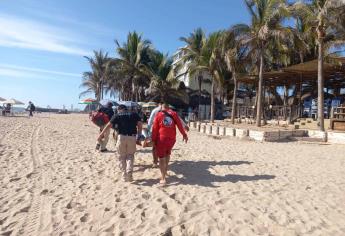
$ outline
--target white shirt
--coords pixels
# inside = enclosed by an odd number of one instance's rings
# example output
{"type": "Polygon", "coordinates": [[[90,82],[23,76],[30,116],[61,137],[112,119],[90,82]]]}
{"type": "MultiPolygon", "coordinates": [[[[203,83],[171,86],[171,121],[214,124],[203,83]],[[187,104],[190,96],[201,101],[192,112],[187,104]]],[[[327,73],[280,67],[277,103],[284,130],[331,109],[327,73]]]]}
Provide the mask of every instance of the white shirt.
{"type": "MultiPolygon", "coordinates": [[[[157,108],[153,109],[148,120],[148,129],[151,134],[152,130],[152,127],[154,120],[155,117],[158,113],[159,112],[161,111],[161,107],[155,107],[157,108]]],[[[186,128],[186,124],[185,123],[180,116],[178,116],[184,128],[185,126],[186,128]]]]}

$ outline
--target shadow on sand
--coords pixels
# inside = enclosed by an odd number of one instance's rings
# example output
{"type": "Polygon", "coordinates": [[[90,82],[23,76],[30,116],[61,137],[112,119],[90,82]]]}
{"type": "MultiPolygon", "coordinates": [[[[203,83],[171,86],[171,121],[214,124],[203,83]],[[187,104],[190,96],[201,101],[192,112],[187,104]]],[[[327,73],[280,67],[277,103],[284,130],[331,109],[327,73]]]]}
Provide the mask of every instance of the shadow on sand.
{"type": "MultiPolygon", "coordinates": [[[[248,181],[269,180],[276,178],[274,175],[252,175],[254,176],[240,175],[228,174],[223,176],[219,175],[212,174],[209,169],[215,166],[226,166],[249,165],[254,162],[242,161],[222,161],[218,162],[212,161],[173,161],[169,166],[169,170],[175,173],[175,176],[168,177],[168,185],[196,185],[206,187],[219,187],[214,185],[214,183],[230,182],[234,183],[248,181]]],[[[146,186],[151,186],[159,183],[158,177],[157,175],[157,179],[144,179],[135,181],[135,184],[146,186]]]]}

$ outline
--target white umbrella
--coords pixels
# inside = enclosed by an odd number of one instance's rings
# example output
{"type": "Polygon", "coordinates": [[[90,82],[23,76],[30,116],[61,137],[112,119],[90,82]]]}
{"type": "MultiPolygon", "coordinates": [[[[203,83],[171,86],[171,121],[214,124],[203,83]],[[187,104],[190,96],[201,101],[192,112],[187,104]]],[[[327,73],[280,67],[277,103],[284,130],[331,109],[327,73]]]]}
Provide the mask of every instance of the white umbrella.
{"type": "Polygon", "coordinates": [[[128,108],[137,107],[139,107],[138,103],[130,101],[118,101],[120,102],[116,102],[120,105],[124,105],[128,108]]]}
{"type": "Polygon", "coordinates": [[[118,103],[112,100],[108,99],[104,99],[99,102],[102,106],[107,106],[108,103],[112,103],[114,105],[112,106],[117,106],[118,104],[118,103]]]}
{"type": "Polygon", "coordinates": [[[26,105],[24,103],[18,100],[12,98],[12,99],[2,101],[0,102],[4,104],[19,105],[26,105]]]}

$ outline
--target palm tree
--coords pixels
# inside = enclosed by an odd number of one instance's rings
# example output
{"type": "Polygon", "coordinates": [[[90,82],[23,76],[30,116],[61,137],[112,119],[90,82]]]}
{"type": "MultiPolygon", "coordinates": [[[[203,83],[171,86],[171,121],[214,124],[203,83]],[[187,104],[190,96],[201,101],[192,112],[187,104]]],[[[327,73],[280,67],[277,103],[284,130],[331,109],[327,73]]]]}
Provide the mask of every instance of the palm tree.
{"type": "MultiPolygon", "coordinates": [[[[221,80],[223,79],[224,73],[222,66],[221,45],[221,38],[223,33],[222,31],[218,31],[211,34],[205,39],[202,39],[200,30],[194,31],[194,35],[199,35],[198,37],[194,36],[192,37],[200,39],[198,41],[203,43],[194,44],[190,43],[195,46],[187,47],[181,50],[185,52],[181,62],[187,62],[187,66],[188,70],[191,75],[195,74],[196,72],[201,73],[205,72],[212,76],[211,85],[211,114],[210,121],[214,123],[215,111],[215,89],[217,84],[221,86],[221,80]],[[195,45],[199,45],[197,49],[196,49],[195,45]]],[[[199,88],[201,87],[199,82],[199,88]]]]}
{"type": "Polygon", "coordinates": [[[184,102],[184,103],[188,103],[188,97],[184,91],[178,89],[179,81],[176,77],[175,73],[177,68],[173,65],[173,61],[171,57],[158,51],[151,51],[150,55],[150,59],[149,63],[141,68],[142,72],[147,75],[150,79],[150,86],[148,90],[148,93],[152,99],[166,102],[170,102],[176,100],[180,100],[184,102]]]}
{"type": "Polygon", "coordinates": [[[261,126],[262,110],[263,80],[263,76],[266,60],[267,62],[267,49],[270,44],[274,40],[285,38],[288,36],[288,30],[282,26],[282,22],[285,17],[289,15],[289,11],[285,3],[285,0],[244,0],[251,18],[251,24],[249,25],[241,24],[234,26],[234,30],[242,33],[244,37],[242,41],[249,49],[249,53],[252,57],[253,64],[258,67],[259,75],[259,80],[257,92],[258,93],[256,122],[257,126],[261,126]]]}
{"type": "Polygon", "coordinates": [[[147,64],[149,51],[151,50],[151,41],[143,39],[142,35],[141,35],[134,31],[133,33],[129,32],[126,43],[120,44],[116,39],[115,42],[117,47],[116,51],[120,58],[113,59],[113,64],[117,64],[119,69],[122,71],[122,74],[126,75],[127,83],[129,83],[131,87],[132,100],[139,101],[139,94],[138,92],[141,86],[149,86],[149,81],[142,72],[141,69],[143,65],[147,64]]]}
{"type": "Polygon", "coordinates": [[[86,94],[90,93],[94,93],[97,101],[99,101],[103,98],[103,94],[104,88],[105,87],[110,76],[110,68],[108,64],[110,60],[107,53],[105,53],[101,50],[99,51],[94,51],[94,56],[92,57],[85,57],[88,61],[91,67],[91,71],[85,72],[83,74],[83,79],[82,83],[80,87],[83,87],[87,89],[87,90],[81,93],[80,97],[85,95],[86,94]]]}
{"type": "Polygon", "coordinates": [[[215,113],[215,90],[218,83],[219,86],[224,78],[225,71],[222,66],[223,60],[221,53],[221,38],[223,34],[223,31],[218,31],[209,35],[205,44],[202,49],[200,61],[196,65],[194,61],[190,64],[194,64],[196,70],[197,71],[205,71],[210,74],[212,78],[211,85],[211,114],[210,121],[214,123],[215,113]]]}
{"type": "Polygon", "coordinates": [[[230,71],[234,86],[233,91],[231,119],[232,124],[236,123],[235,122],[236,110],[236,96],[238,88],[237,73],[245,71],[244,64],[244,59],[246,51],[245,48],[241,47],[240,41],[241,41],[235,30],[231,29],[224,33],[222,40],[222,54],[225,60],[228,71],[230,71]]]}
{"type": "Polygon", "coordinates": [[[343,10],[344,4],[342,1],[328,0],[311,0],[310,3],[305,3],[299,2],[294,5],[294,9],[299,16],[304,19],[307,25],[313,30],[310,31],[311,35],[315,31],[315,36],[318,47],[318,118],[320,130],[323,131],[325,130],[324,125],[324,64],[325,54],[326,50],[335,45],[343,45],[345,40],[344,37],[339,38],[339,34],[340,30],[340,27],[344,27],[339,22],[343,21],[343,14],[339,13],[343,10]]]}
{"type": "Polygon", "coordinates": [[[201,54],[202,50],[205,45],[206,41],[206,37],[204,31],[200,28],[196,28],[194,32],[189,35],[189,37],[182,37],[179,39],[185,43],[187,45],[180,50],[183,54],[181,61],[180,60],[181,65],[184,64],[187,66],[189,77],[193,77],[197,79],[198,85],[198,94],[199,92],[198,106],[200,106],[201,102],[201,95],[202,91],[201,90],[203,82],[209,82],[204,79],[203,75],[203,71],[197,71],[192,69],[196,67],[194,67],[189,65],[190,61],[196,62],[201,59],[201,54]]]}

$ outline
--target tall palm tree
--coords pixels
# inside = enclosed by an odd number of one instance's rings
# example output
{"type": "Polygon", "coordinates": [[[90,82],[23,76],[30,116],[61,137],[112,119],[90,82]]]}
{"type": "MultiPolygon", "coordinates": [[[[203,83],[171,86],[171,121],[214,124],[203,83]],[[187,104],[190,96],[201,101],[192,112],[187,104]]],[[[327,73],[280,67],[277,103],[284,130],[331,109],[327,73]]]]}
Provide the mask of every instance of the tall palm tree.
{"type": "Polygon", "coordinates": [[[221,82],[224,78],[225,72],[222,66],[224,61],[221,52],[221,38],[223,34],[223,31],[218,31],[209,35],[205,44],[202,50],[200,61],[198,63],[200,64],[195,64],[196,70],[201,71],[207,71],[211,76],[211,114],[210,121],[214,123],[215,113],[215,92],[216,86],[221,84],[221,82]]]}
{"type": "Polygon", "coordinates": [[[237,74],[240,72],[244,72],[245,68],[244,69],[245,62],[244,64],[244,59],[246,51],[245,48],[241,47],[240,41],[240,37],[235,30],[231,29],[225,32],[222,38],[222,56],[224,57],[228,71],[230,71],[234,86],[233,91],[231,121],[233,125],[235,123],[236,109],[236,96],[238,88],[237,74]]]}
{"type": "Polygon", "coordinates": [[[144,75],[141,70],[141,67],[147,63],[148,58],[148,54],[151,49],[151,41],[142,38],[142,36],[135,31],[129,33],[127,37],[127,41],[121,45],[116,39],[115,41],[117,48],[116,50],[119,57],[114,59],[113,63],[118,65],[123,74],[127,75],[128,82],[131,84],[131,88],[132,100],[139,101],[139,95],[138,91],[140,86],[149,86],[149,81],[144,75]]]}
{"type": "Polygon", "coordinates": [[[201,102],[201,95],[202,91],[201,90],[203,82],[207,82],[203,76],[203,71],[197,71],[192,69],[196,67],[192,67],[188,64],[192,61],[196,62],[196,61],[200,60],[201,56],[202,50],[206,43],[206,37],[204,31],[200,28],[196,28],[194,32],[189,35],[189,37],[181,37],[180,40],[187,44],[186,45],[186,46],[181,49],[181,50],[183,54],[181,61],[180,60],[181,65],[183,64],[187,66],[189,77],[193,77],[197,79],[198,85],[198,95],[199,97],[198,102],[198,106],[200,106],[201,102]]]}
{"type": "Polygon", "coordinates": [[[185,53],[184,54],[182,62],[187,62],[187,66],[190,74],[201,73],[205,72],[212,76],[211,87],[211,114],[210,121],[214,123],[215,113],[215,94],[216,84],[220,85],[224,74],[221,65],[222,61],[221,48],[221,38],[224,31],[218,31],[211,34],[205,39],[201,40],[203,37],[200,30],[197,30],[193,35],[200,35],[196,38],[199,38],[198,42],[203,41],[200,43],[191,45],[199,45],[201,47],[196,50],[195,47],[187,47],[183,49],[185,53]]]}
{"type": "Polygon", "coordinates": [[[310,34],[315,33],[316,42],[318,46],[318,115],[319,127],[321,131],[325,131],[324,122],[324,64],[325,54],[327,50],[332,46],[337,45],[343,45],[345,40],[344,38],[339,38],[339,31],[341,31],[340,27],[343,27],[339,22],[343,21],[343,16],[339,11],[343,11],[344,3],[343,1],[329,0],[312,0],[307,3],[299,2],[294,5],[294,9],[297,14],[304,19],[306,23],[311,29],[310,34]]]}
{"type": "Polygon", "coordinates": [[[249,49],[249,54],[252,55],[254,65],[258,66],[259,75],[259,79],[257,92],[258,94],[256,122],[257,126],[261,126],[262,111],[263,79],[263,75],[267,58],[267,47],[272,43],[272,39],[280,39],[288,37],[288,30],[282,26],[282,22],[285,17],[289,15],[289,11],[285,3],[285,0],[244,0],[251,18],[251,24],[249,25],[242,24],[234,26],[234,30],[241,32],[244,36],[243,42],[249,49]]]}
{"type": "Polygon", "coordinates": [[[110,76],[110,68],[108,65],[110,58],[108,57],[108,53],[104,53],[101,49],[100,51],[94,51],[94,56],[92,57],[85,57],[88,61],[91,67],[91,71],[85,72],[83,74],[83,79],[82,83],[80,87],[83,87],[87,89],[87,90],[81,93],[80,97],[85,95],[86,94],[90,93],[94,93],[97,101],[100,101],[103,97],[104,88],[107,84],[107,82],[110,76]]]}
{"type": "Polygon", "coordinates": [[[150,56],[150,62],[146,65],[141,68],[142,72],[147,75],[150,79],[150,86],[148,90],[149,96],[155,100],[167,102],[171,102],[175,100],[179,100],[185,102],[183,103],[188,103],[188,97],[184,91],[178,89],[179,81],[176,77],[176,68],[173,64],[173,61],[171,57],[158,51],[151,51],[150,56]]]}

